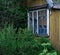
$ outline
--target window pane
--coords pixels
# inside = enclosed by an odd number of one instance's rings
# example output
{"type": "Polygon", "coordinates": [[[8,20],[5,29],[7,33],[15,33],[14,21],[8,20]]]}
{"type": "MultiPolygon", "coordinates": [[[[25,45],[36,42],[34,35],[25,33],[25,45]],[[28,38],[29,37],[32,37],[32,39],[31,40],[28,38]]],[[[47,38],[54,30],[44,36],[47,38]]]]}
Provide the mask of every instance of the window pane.
{"type": "Polygon", "coordinates": [[[47,29],[45,29],[41,28],[40,30],[39,28],[39,34],[42,35],[47,35],[47,29]]]}
{"type": "Polygon", "coordinates": [[[29,22],[30,26],[30,29],[32,29],[32,12],[30,12],[29,14],[30,24],[29,22]]]}
{"type": "Polygon", "coordinates": [[[42,25],[39,25],[39,28],[42,28],[42,25]]]}
{"type": "Polygon", "coordinates": [[[30,11],[29,16],[32,20],[32,12],[31,13],[30,11]]]}
{"type": "Polygon", "coordinates": [[[47,11],[45,10],[42,10],[38,11],[38,18],[39,30],[39,34],[42,35],[46,35],[47,33],[47,11]]]}
{"type": "Polygon", "coordinates": [[[34,12],[34,32],[36,35],[37,31],[37,12],[34,12]]]}
{"type": "Polygon", "coordinates": [[[44,34],[44,29],[41,29],[41,34],[44,34]]]}
{"type": "Polygon", "coordinates": [[[38,17],[39,20],[38,21],[39,25],[43,25],[43,19],[42,15],[39,19],[38,17]]]}
{"type": "Polygon", "coordinates": [[[43,19],[43,25],[47,25],[47,17],[46,17],[44,18],[43,19]]]}
{"type": "Polygon", "coordinates": [[[47,28],[47,26],[45,25],[42,27],[47,28]]]}
{"type": "Polygon", "coordinates": [[[38,11],[38,15],[39,17],[41,13],[42,12],[38,11]]]}
{"type": "Polygon", "coordinates": [[[38,18],[37,17],[37,12],[34,12],[34,19],[38,18]]]}
{"type": "Polygon", "coordinates": [[[45,29],[45,34],[47,34],[47,29],[45,29]]]}

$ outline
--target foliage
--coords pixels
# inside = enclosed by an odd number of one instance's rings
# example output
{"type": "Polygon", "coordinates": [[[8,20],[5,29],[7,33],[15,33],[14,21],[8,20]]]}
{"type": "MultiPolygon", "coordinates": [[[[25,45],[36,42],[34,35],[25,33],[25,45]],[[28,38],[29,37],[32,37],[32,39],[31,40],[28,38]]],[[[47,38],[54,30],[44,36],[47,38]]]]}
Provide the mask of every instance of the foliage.
{"type": "Polygon", "coordinates": [[[27,9],[26,0],[0,0],[0,27],[4,26],[5,22],[12,24],[10,23],[12,23],[16,26],[14,27],[19,27],[19,26],[23,28],[26,27],[27,23],[26,25],[27,18],[26,20],[27,14],[27,9]]]}
{"type": "Polygon", "coordinates": [[[31,32],[31,31],[26,30],[28,29],[24,29],[24,30],[20,28],[18,32],[19,33],[15,33],[15,30],[17,29],[13,29],[13,24],[12,26],[8,25],[10,26],[6,27],[0,31],[0,55],[38,55],[38,52],[43,48],[39,47],[41,45],[39,44],[35,41],[34,36],[31,32]]]}
{"type": "Polygon", "coordinates": [[[55,0],[58,2],[60,2],[60,0],[55,0]]]}
{"type": "Polygon", "coordinates": [[[57,55],[57,52],[54,48],[49,40],[49,38],[45,37],[40,37],[42,38],[38,39],[38,41],[41,45],[43,47],[43,51],[38,54],[40,55],[57,55]]]}
{"type": "Polygon", "coordinates": [[[17,33],[16,34],[16,29],[13,28],[13,25],[6,25],[8,26],[4,26],[6,27],[0,31],[0,55],[56,55],[54,54],[58,55],[57,54],[55,50],[52,46],[48,38],[40,38],[38,39],[39,40],[35,39],[35,35],[33,35],[31,30],[28,31],[27,29],[21,29],[21,27],[17,33]],[[43,40],[43,41],[42,42],[42,40],[43,40]]]}

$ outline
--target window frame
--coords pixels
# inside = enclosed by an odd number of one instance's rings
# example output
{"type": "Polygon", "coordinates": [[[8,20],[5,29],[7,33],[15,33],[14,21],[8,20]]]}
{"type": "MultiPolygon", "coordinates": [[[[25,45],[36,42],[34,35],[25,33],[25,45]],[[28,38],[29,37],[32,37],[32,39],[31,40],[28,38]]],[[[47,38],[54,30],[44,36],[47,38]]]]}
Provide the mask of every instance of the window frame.
{"type": "Polygon", "coordinates": [[[37,34],[39,34],[39,30],[38,23],[38,11],[44,10],[48,10],[46,11],[47,13],[47,35],[48,37],[50,32],[48,31],[50,31],[49,28],[49,16],[50,14],[49,9],[40,9],[38,10],[29,11],[28,13],[28,30],[30,26],[29,21],[30,23],[29,17],[29,12],[33,12],[32,13],[32,19],[33,31],[34,34],[34,17],[33,13],[36,12],[37,12],[37,34]]]}

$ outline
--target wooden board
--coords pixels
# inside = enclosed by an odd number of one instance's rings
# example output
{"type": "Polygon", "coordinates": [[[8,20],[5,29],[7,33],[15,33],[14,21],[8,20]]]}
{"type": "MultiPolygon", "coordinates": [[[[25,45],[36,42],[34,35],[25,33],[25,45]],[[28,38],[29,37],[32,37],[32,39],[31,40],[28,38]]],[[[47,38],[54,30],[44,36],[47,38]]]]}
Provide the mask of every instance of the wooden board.
{"type": "Polygon", "coordinates": [[[28,6],[32,7],[34,6],[43,5],[41,4],[46,4],[46,1],[44,0],[28,0],[28,6]]]}
{"type": "Polygon", "coordinates": [[[50,16],[50,37],[51,41],[56,48],[57,49],[60,51],[60,10],[52,10],[52,12],[50,16]]]}

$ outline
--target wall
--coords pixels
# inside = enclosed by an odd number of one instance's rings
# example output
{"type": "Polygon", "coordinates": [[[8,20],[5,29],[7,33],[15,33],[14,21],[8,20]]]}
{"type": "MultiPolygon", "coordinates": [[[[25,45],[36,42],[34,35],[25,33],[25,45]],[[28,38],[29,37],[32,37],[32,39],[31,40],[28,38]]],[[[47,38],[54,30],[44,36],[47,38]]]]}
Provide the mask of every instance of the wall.
{"type": "Polygon", "coordinates": [[[60,51],[60,10],[52,10],[50,17],[50,37],[51,41],[56,48],[57,49],[60,51]]]}
{"type": "Polygon", "coordinates": [[[46,0],[28,0],[28,6],[33,7],[31,6],[36,6],[44,4],[46,4],[46,0]]]}

